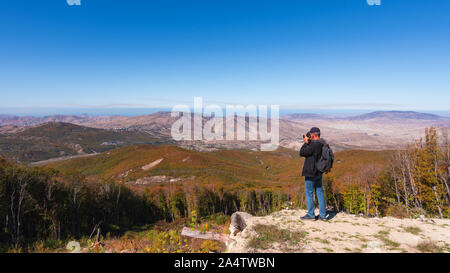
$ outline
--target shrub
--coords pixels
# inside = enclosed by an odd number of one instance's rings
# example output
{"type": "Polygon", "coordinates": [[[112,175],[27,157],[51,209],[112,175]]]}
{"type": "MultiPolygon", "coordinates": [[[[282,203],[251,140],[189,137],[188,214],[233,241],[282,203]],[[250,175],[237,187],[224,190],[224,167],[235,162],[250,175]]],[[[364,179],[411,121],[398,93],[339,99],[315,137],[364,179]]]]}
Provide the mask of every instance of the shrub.
{"type": "Polygon", "coordinates": [[[390,205],[386,210],[386,216],[390,216],[402,219],[404,218],[408,218],[409,217],[408,212],[405,206],[400,204],[390,205]]]}
{"type": "Polygon", "coordinates": [[[210,240],[205,240],[201,245],[200,250],[201,248],[201,252],[209,253],[210,252],[221,252],[223,248],[223,247],[219,242],[210,240]]]}
{"type": "Polygon", "coordinates": [[[421,252],[435,253],[443,251],[441,249],[435,242],[431,241],[427,240],[429,241],[423,241],[419,243],[415,248],[421,252]]]}

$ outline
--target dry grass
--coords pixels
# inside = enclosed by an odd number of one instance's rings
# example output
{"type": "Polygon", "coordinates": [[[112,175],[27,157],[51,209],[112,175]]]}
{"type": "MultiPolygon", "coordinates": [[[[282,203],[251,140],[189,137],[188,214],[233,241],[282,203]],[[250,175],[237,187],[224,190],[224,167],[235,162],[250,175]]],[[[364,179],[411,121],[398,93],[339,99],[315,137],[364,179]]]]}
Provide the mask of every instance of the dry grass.
{"type": "Polygon", "coordinates": [[[438,246],[436,242],[429,240],[425,241],[423,241],[419,243],[416,247],[417,250],[421,252],[428,253],[435,253],[442,252],[442,249],[438,246]]]}
{"type": "Polygon", "coordinates": [[[390,232],[386,230],[382,231],[380,231],[373,237],[377,238],[382,241],[385,245],[390,247],[395,248],[399,247],[401,245],[397,242],[393,241],[389,239],[389,234],[390,232]]]}
{"type": "Polygon", "coordinates": [[[418,227],[414,226],[409,226],[407,227],[403,227],[403,228],[405,231],[415,235],[417,235],[423,231],[418,227]]]}
{"type": "Polygon", "coordinates": [[[276,243],[283,244],[289,247],[296,246],[300,246],[304,240],[306,236],[306,231],[291,231],[279,228],[273,225],[269,225],[257,224],[253,229],[258,234],[249,241],[247,247],[255,249],[266,249],[270,248],[271,244],[276,243]]]}

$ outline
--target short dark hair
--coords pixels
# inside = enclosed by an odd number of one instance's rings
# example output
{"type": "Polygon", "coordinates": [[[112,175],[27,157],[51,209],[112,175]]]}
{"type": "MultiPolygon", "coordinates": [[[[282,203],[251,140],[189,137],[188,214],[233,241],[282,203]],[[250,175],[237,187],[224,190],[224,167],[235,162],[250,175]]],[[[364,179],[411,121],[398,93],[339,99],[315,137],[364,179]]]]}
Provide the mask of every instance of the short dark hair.
{"type": "Polygon", "coordinates": [[[320,129],[317,127],[312,127],[310,131],[311,134],[315,134],[316,136],[320,137],[320,129]]]}

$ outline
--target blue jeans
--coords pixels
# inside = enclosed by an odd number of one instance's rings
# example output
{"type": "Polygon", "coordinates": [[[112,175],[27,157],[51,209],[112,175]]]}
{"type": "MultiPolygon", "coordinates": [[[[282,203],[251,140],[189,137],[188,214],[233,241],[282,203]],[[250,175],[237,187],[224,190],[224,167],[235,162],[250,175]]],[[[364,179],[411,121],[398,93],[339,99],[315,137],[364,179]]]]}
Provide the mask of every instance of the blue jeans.
{"type": "Polygon", "coordinates": [[[314,197],[314,189],[315,189],[319,205],[319,213],[321,218],[326,218],[326,211],[325,200],[323,191],[322,186],[322,175],[318,175],[320,176],[310,177],[305,177],[305,191],[308,211],[308,215],[312,217],[315,217],[315,211],[314,213],[315,208],[314,197]]]}

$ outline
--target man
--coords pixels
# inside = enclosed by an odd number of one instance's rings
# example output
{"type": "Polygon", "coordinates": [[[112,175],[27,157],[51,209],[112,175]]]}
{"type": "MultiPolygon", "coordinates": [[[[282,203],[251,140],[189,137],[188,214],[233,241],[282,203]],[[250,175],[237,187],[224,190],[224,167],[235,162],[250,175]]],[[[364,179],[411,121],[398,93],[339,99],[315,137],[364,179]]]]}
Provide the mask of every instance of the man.
{"type": "Polygon", "coordinates": [[[316,219],[315,215],[314,190],[315,190],[319,205],[319,220],[326,220],[326,213],[325,200],[322,185],[322,174],[316,167],[316,163],[319,159],[321,155],[324,142],[320,137],[320,129],[314,126],[310,131],[310,139],[308,136],[304,136],[304,143],[300,150],[300,156],[305,158],[302,172],[302,176],[305,176],[305,192],[308,211],[306,215],[301,217],[302,220],[311,220],[316,219]]]}

